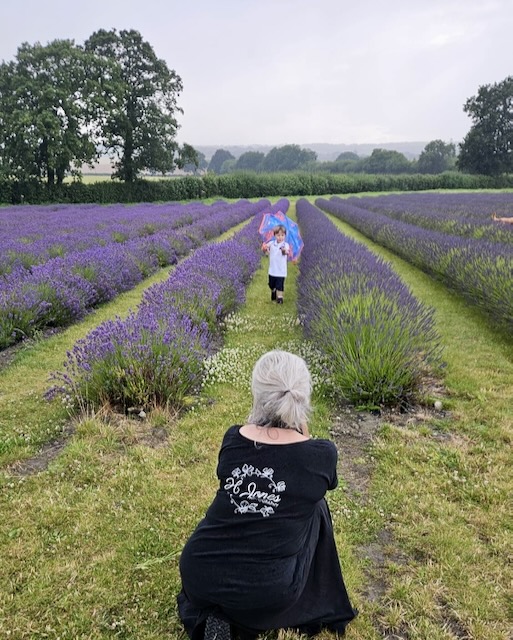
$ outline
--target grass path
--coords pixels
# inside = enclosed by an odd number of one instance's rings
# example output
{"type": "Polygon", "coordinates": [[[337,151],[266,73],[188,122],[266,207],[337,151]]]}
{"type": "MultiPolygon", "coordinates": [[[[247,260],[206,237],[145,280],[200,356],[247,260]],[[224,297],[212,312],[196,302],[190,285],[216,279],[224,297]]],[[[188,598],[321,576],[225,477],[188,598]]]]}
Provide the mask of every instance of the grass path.
{"type": "MultiPolygon", "coordinates": [[[[297,267],[290,266],[283,308],[270,303],[264,259],[247,293],[246,305],[228,325],[225,349],[215,363],[214,380],[180,420],[156,411],[143,421],[130,421],[108,413],[82,420],[58,456],[39,474],[0,477],[0,538],[2,562],[0,573],[0,638],[171,638],[184,639],[173,602],[179,586],[177,564],[181,547],[212,498],[215,488],[215,470],[219,442],[228,425],[244,421],[250,407],[249,376],[253,363],[263,351],[276,347],[300,350],[305,348],[295,317],[295,282],[297,267]]],[[[348,460],[349,440],[345,431],[333,432],[334,424],[347,426],[343,408],[333,411],[317,396],[311,432],[324,437],[334,433],[341,459],[341,485],[329,498],[347,588],[362,615],[348,628],[347,640],[376,640],[380,638],[506,640],[511,630],[506,598],[513,578],[509,562],[511,537],[511,453],[513,410],[507,391],[513,387],[513,345],[439,284],[383,250],[372,247],[388,259],[420,299],[436,306],[437,323],[445,344],[447,395],[443,412],[377,421],[368,414],[350,417],[363,429],[373,420],[373,437],[364,441],[354,460],[348,460]],[[349,463],[360,470],[365,486],[354,492],[343,475],[349,463]]],[[[47,371],[61,365],[64,351],[86,330],[83,324],[28,349],[0,376],[3,425],[21,439],[15,456],[30,455],[34,442],[66,416],[47,407],[43,420],[39,394],[46,381],[47,371]],[[22,411],[26,432],[33,440],[20,437],[16,417],[22,411]]],[[[121,314],[134,304],[141,292],[133,291],[100,312],[121,314]]],[[[341,223],[335,223],[351,235],[362,238],[341,223]]],[[[100,321],[91,315],[84,323],[100,321]]]]}

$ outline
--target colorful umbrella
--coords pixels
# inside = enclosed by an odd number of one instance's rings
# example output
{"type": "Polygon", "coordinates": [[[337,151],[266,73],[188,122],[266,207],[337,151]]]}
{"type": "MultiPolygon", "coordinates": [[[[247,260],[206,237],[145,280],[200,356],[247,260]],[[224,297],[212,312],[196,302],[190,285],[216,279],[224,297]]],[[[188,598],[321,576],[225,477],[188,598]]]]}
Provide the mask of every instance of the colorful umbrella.
{"type": "Polygon", "coordinates": [[[290,245],[291,251],[289,255],[289,260],[296,261],[299,257],[304,244],[300,234],[298,225],[290,218],[280,211],[273,213],[264,213],[262,219],[259,229],[259,233],[262,238],[264,243],[272,239],[275,227],[281,225],[285,227],[286,231],[286,236],[285,241],[290,245]]]}

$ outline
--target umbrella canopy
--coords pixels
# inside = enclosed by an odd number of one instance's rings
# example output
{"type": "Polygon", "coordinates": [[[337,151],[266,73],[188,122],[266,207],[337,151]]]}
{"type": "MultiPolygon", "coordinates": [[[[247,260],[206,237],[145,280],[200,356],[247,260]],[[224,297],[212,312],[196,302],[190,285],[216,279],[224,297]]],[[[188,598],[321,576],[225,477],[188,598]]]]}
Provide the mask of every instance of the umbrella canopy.
{"type": "Polygon", "coordinates": [[[267,242],[272,239],[274,230],[277,226],[281,225],[285,227],[286,231],[286,236],[285,241],[290,245],[291,251],[289,255],[289,260],[296,261],[299,257],[304,244],[300,234],[298,225],[290,218],[280,211],[273,213],[264,213],[262,219],[259,229],[259,232],[264,242],[267,242]]]}

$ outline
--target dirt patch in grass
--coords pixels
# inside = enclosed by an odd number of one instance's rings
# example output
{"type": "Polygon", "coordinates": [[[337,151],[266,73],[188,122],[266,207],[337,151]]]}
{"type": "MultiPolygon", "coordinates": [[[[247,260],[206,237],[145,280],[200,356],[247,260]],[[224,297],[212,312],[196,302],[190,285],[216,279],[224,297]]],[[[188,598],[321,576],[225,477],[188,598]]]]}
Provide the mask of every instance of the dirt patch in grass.
{"type": "MultiPolygon", "coordinates": [[[[367,502],[369,486],[372,476],[374,464],[370,450],[370,446],[384,424],[392,424],[397,427],[411,428],[417,426],[425,426],[432,429],[434,438],[450,439],[452,435],[448,433],[440,434],[430,426],[435,418],[447,417],[447,412],[432,410],[420,405],[410,407],[405,411],[391,409],[379,412],[358,411],[349,406],[341,408],[334,417],[330,431],[331,436],[339,452],[339,474],[345,483],[351,499],[363,505],[367,502]]],[[[367,601],[378,604],[387,591],[387,568],[389,564],[406,564],[410,558],[396,545],[392,532],[386,528],[381,530],[373,541],[356,549],[356,553],[369,564],[366,570],[366,582],[362,595],[367,601]]],[[[375,622],[383,638],[401,640],[409,638],[407,631],[398,630],[393,633],[383,627],[378,617],[375,622]]]]}
{"type": "Polygon", "coordinates": [[[64,427],[62,435],[50,442],[44,445],[36,455],[21,461],[16,462],[8,468],[8,472],[15,477],[24,477],[39,473],[45,470],[53,459],[55,459],[65,447],[69,439],[74,432],[75,428],[73,423],[69,422],[64,427]]]}
{"type": "Polygon", "coordinates": [[[17,354],[22,351],[28,350],[42,341],[63,331],[62,327],[57,328],[50,328],[36,332],[34,337],[27,337],[20,341],[10,346],[0,350],[0,371],[8,367],[14,360],[17,354]]]}
{"type": "Polygon", "coordinates": [[[4,349],[0,351],[0,371],[6,368],[14,359],[16,355],[21,349],[23,347],[23,343],[19,343],[14,345],[13,345],[4,349]]]}
{"type": "MultiPolygon", "coordinates": [[[[168,440],[168,430],[163,426],[154,426],[144,419],[131,418],[118,414],[110,413],[104,420],[115,429],[118,440],[126,446],[143,445],[155,449],[166,445],[168,440]]],[[[15,463],[8,468],[8,472],[15,477],[23,477],[39,473],[47,469],[49,465],[62,451],[75,431],[75,422],[70,420],[64,427],[62,435],[42,447],[36,455],[15,463]]]]}

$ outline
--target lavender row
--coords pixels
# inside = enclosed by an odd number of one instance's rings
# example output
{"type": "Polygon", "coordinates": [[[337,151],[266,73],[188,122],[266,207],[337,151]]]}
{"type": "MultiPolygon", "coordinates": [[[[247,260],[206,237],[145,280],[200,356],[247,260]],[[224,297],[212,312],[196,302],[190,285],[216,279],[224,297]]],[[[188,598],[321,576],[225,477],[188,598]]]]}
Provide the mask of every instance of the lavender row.
{"type": "Polygon", "coordinates": [[[377,257],[363,246],[339,232],[334,225],[321,211],[302,198],[297,204],[298,220],[305,243],[301,259],[298,281],[298,311],[303,318],[305,335],[315,342],[324,353],[330,365],[330,376],[341,398],[359,405],[376,406],[406,402],[417,392],[423,376],[428,368],[437,367],[441,362],[440,340],[434,325],[433,310],[420,303],[385,261],[377,257]]]}
{"type": "Polygon", "coordinates": [[[513,244],[513,226],[492,221],[493,213],[500,217],[513,217],[513,193],[501,192],[497,193],[462,193],[452,194],[442,193],[391,194],[373,197],[347,198],[346,203],[427,229],[455,235],[509,244],[513,244]]]}
{"type": "Polygon", "coordinates": [[[112,242],[107,245],[69,253],[63,257],[52,258],[43,264],[34,266],[30,270],[18,268],[0,279],[0,350],[44,328],[68,325],[80,319],[92,308],[130,289],[161,267],[172,264],[195,248],[262,210],[270,204],[266,199],[255,203],[242,201],[232,204],[223,203],[203,210],[202,218],[182,228],[126,241],[122,244],[112,242]]]}
{"type": "Polygon", "coordinates": [[[394,252],[427,273],[442,281],[447,286],[463,296],[468,302],[484,311],[492,317],[494,322],[508,330],[513,329],[513,299],[511,295],[511,283],[513,279],[513,246],[505,244],[462,237],[424,229],[347,203],[338,197],[327,200],[322,198],[315,201],[319,207],[343,220],[371,239],[394,252]]]}
{"type": "MultiPolygon", "coordinates": [[[[97,407],[107,403],[125,411],[132,407],[147,408],[155,405],[181,407],[184,397],[198,388],[202,379],[202,361],[214,352],[221,344],[220,320],[244,301],[246,285],[261,262],[260,240],[257,231],[262,216],[256,214],[254,219],[230,240],[203,246],[179,265],[165,282],[154,285],[146,291],[138,310],[123,320],[118,318],[101,324],[76,344],[67,355],[64,370],[53,375],[55,384],[47,393],[49,399],[59,395],[69,408],[97,407]]],[[[276,210],[288,205],[288,201],[280,201],[271,209],[276,210]]]]}
{"type": "Polygon", "coordinates": [[[0,256],[0,275],[24,268],[30,270],[32,266],[44,263],[53,257],[62,257],[71,252],[76,252],[117,243],[122,244],[131,240],[152,236],[160,236],[194,223],[209,215],[217,208],[226,207],[226,203],[221,201],[212,205],[197,203],[181,204],[175,203],[157,204],[143,203],[132,206],[120,204],[107,206],[93,205],[68,205],[8,207],[0,210],[0,233],[2,250],[0,256]]]}

